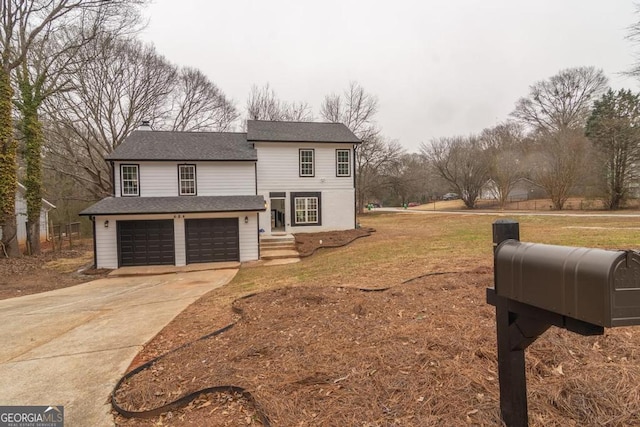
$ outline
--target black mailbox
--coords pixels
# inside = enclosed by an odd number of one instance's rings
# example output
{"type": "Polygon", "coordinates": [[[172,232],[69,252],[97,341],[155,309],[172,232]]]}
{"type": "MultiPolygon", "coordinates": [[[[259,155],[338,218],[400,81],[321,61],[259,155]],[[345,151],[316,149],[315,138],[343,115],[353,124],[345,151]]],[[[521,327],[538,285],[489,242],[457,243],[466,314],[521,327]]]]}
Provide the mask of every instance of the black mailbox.
{"type": "Polygon", "coordinates": [[[497,247],[495,253],[495,279],[497,295],[592,324],[607,327],[634,325],[640,325],[640,254],[630,251],[618,251],[528,243],[523,243],[517,240],[506,240],[497,247]]]}

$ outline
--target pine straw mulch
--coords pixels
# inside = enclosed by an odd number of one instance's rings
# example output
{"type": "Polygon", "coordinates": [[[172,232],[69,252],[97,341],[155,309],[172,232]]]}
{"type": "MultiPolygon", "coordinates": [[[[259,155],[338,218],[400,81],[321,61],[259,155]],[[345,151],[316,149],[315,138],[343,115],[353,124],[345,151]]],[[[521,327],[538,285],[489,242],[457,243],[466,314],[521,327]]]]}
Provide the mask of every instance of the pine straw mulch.
{"type": "Polygon", "coordinates": [[[344,246],[359,238],[368,236],[376,230],[370,228],[357,228],[359,229],[345,230],[336,232],[299,233],[294,235],[295,239],[296,247],[300,257],[307,257],[312,255],[318,250],[324,248],[334,248],[344,246]]]}
{"type": "MultiPolygon", "coordinates": [[[[196,390],[217,385],[234,385],[248,389],[274,426],[417,426],[500,425],[494,316],[493,308],[485,303],[485,288],[493,283],[491,266],[483,266],[467,271],[421,277],[383,291],[369,292],[351,288],[312,286],[272,290],[234,301],[236,325],[220,335],[196,342],[165,357],[127,381],[117,393],[118,404],[131,411],[154,408],[196,390]]],[[[630,328],[608,329],[604,336],[581,337],[553,327],[526,351],[530,425],[535,426],[621,426],[640,425],[640,332],[630,328]]],[[[261,426],[255,408],[239,395],[209,394],[181,409],[151,420],[128,420],[117,416],[117,425],[202,425],[261,426]]]]}

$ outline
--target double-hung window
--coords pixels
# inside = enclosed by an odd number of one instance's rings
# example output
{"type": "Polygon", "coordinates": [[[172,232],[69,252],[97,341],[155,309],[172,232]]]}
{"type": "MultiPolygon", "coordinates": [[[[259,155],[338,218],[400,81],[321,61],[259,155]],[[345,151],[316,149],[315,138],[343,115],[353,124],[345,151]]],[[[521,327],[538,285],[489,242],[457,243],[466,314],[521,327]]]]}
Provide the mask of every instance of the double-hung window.
{"type": "Polygon", "coordinates": [[[317,197],[302,197],[298,198],[295,198],[295,224],[317,224],[319,216],[318,213],[318,206],[319,206],[317,197]]]}
{"type": "Polygon", "coordinates": [[[121,196],[140,196],[139,185],[139,170],[138,165],[121,165],[120,169],[121,181],[121,196]]]}
{"type": "Polygon", "coordinates": [[[350,159],[350,150],[346,149],[337,149],[336,152],[336,177],[347,177],[351,176],[350,159]]]}
{"type": "Polygon", "coordinates": [[[196,165],[179,165],[178,169],[179,181],[179,195],[197,195],[196,180],[196,165]]]}
{"type": "Polygon", "coordinates": [[[322,216],[321,212],[322,208],[321,192],[290,192],[291,208],[291,226],[317,226],[322,225],[322,216]]]}
{"type": "Polygon", "coordinates": [[[314,168],[314,149],[299,149],[299,177],[314,177],[315,173],[314,168]]]}

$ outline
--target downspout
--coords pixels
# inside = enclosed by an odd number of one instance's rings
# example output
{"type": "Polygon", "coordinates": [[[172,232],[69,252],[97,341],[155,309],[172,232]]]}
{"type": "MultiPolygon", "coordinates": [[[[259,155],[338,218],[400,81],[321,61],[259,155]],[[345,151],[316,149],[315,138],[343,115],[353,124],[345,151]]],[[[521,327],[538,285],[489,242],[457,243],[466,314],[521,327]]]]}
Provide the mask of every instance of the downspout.
{"type": "Polygon", "coordinates": [[[115,197],[115,176],[114,161],[112,160],[108,163],[110,163],[111,170],[112,196],[115,197]]]}
{"type": "Polygon", "coordinates": [[[354,154],[353,157],[353,178],[354,184],[353,182],[354,192],[354,229],[357,228],[357,196],[356,181],[357,183],[356,176],[356,162],[357,148],[357,144],[354,144],[353,149],[354,154]]]}
{"type": "Polygon", "coordinates": [[[92,222],[93,242],[93,252],[94,268],[97,269],[97,253],[96,232],[96,225],[95,216],[91,216],[90,218],[92,222]]]}

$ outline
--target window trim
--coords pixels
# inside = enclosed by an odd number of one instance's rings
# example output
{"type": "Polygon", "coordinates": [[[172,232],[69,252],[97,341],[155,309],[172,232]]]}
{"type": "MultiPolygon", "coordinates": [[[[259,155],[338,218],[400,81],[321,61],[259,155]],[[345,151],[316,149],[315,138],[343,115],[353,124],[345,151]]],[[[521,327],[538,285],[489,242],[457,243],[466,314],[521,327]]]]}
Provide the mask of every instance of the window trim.
{"type": "Polygon", "coordinates": [[[322,201],[321,192],[290,192],[290,205],[291,227],[317,226],[322,226],[322,201]],[[301,223],[296,222],[296,199],[308,199],[313,198],[317,199],[317,222],[309,223],[310,222],[301,223]]]}
{"type": "Polygon", "coordinates": [[[140,189],[140,164],[120,164],[120,193],[121,197],[139,197],[141,192],[140,189]],[[136,190],[137,190],[135,194],[125,194],[124,188],[125,188],[124,184],[125,180],[123,175],[123,169],[126,167],[135,167],[136,173],[136,190]]]}
{"type": "MultiPolygon", "coordinates": [[[[315,149],[306,149],[303,148],[299,149],[299,177],[315,177],[315,149]],[[311,152],[311,174],[303,174],[302,165],[303,167],[302,154],[304,152],[311,152]]],[[[306,165],[309,162],[305,162],[306,165]]]]}
{"type": "MultiPolygon", "coordinates": [[[[189,164],[186,163],[177,165],[178,181],[178,194],[181,196],[197,196],[197,168],[196,164],[189,164]],[[182,188],[182,183],[181,168],[184,167],[193,167],[193,177],[194,193],[183,193],[182,188]]],[[[190,181],[192,180],[187,180],[190,181]]]]}
{"type": "Polygon", "coordinates": [[[351,177],[351,150],[349,149],[336,149],[336,177],[351,177]],[[345,174],[340,174],[339,172],[341,163],[344,166],[345,162],[340,162],[339,159],[339,153],[341,153],[342,152],[346,152],[347,154],[347,158],[346,163],[347,167],[347,173],[345,174]]]}

